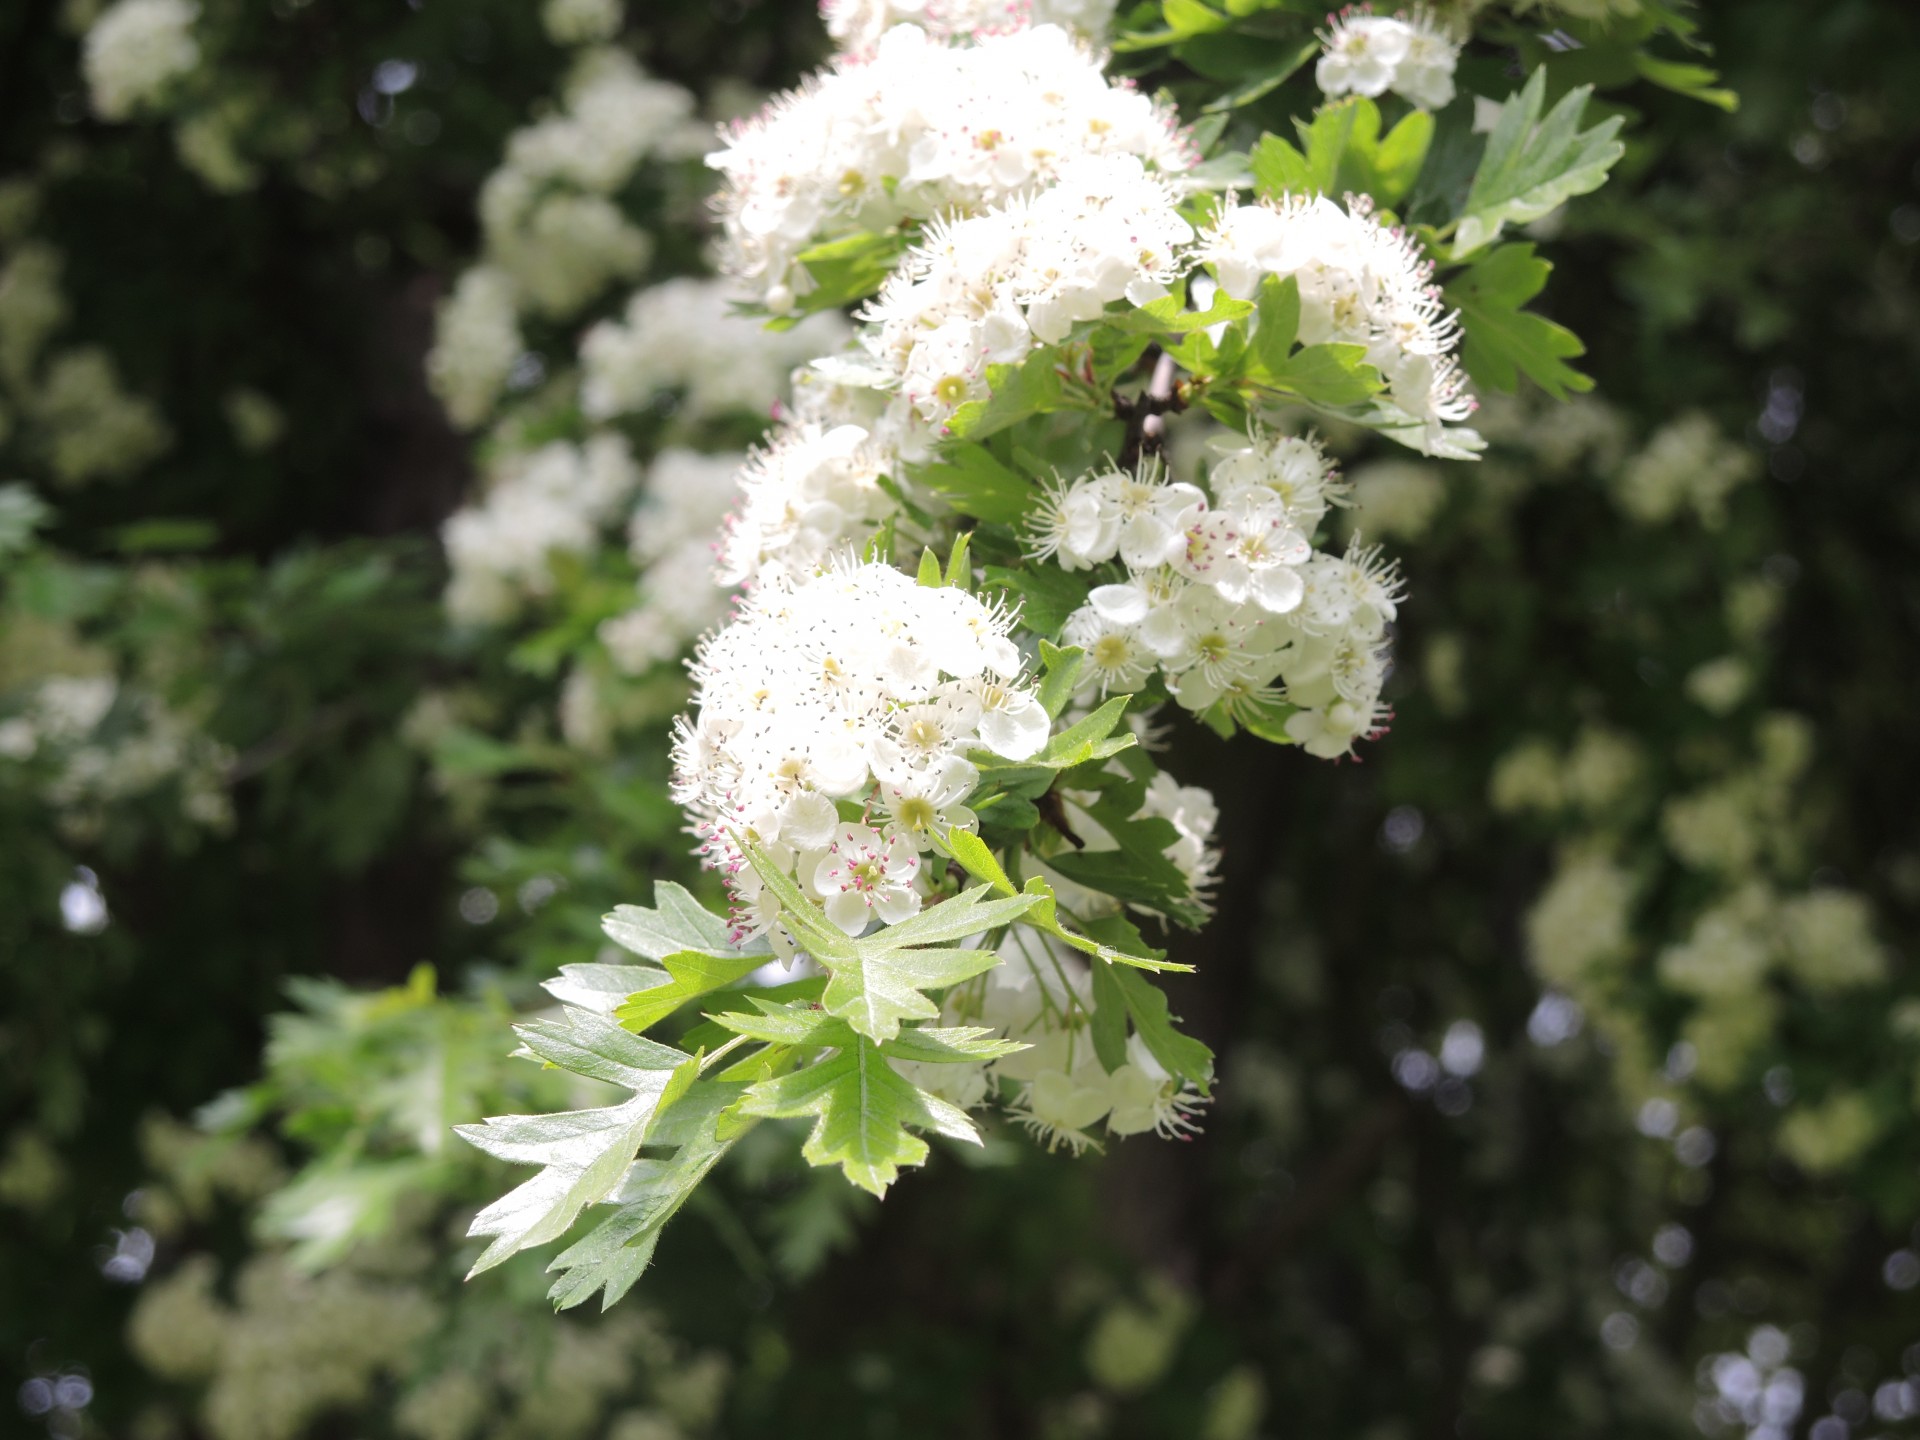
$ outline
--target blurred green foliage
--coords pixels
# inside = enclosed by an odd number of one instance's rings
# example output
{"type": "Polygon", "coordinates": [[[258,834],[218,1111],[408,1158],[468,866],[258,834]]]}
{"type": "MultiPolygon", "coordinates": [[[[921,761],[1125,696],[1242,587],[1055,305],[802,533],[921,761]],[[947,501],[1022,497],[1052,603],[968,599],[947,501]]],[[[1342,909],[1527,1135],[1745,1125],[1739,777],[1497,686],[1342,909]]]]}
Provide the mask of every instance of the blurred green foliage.
{"type": "MultiPolygon", "coordinates": [[[[55,248],[65,311],[1,370],[0,479],[25,481],[50,509],[36,538],[16,491],[0,517],[0,697],[54,674],[110,682],[88,791],[65,751],[0,760],[0,1332],[10,1386],[87,1372],[89,1404],[16,1424],[115,1435],[816,1435],[1532,1437],[1745,1434],[1726,1386],[1804,1377],[1781,1434],[1912,1433],[1920,1274],[1920,997],[1908,959],[1920,921],[1920,764],[1909,738],[1920,610],[1912,389],[1920,302],[1920,14],[1891,0],[1728,0],[1695,11],[1737,112],[1628,76],[1578,74],[1630,119],[1624,176],[1568,213],[1544,307],[1586,341],[1598,400],[1499,406],[1481,466],[1414,467],[1354,449],[1359,529],[1396,540],[1408,570],[1393,733],[1352,767],[1178,731],[1191,780],[1222,797],[1224,866],[1216,922],[1173,946],[1200,974],[1171,984],[1177,1010],[1220,1056],[1220,1104],[1187,1150],[1133,1143],[1077,1164],[993,1138],[979,1158],[947,1150],[881,1207],[753,1142],[685,1218],[631,1314],[554,1320],[528,1256],[465,1288],[464,1219],[506,1172],[443,1138],[447,1124],[511,1106],[600,1103],[502,1055],[508,1018],[560,964],[592,958],[600,912],[688,872],[658,748],[595,757],[549,734],[540,625],[579,633],[588,579],[514,636],[479,640],[446,626],[431,532],[463,493],[470,462],[422,380],[432,303],[475,248],[474,191],[564,66],[528,6],[314,2],[222,9],[249,105],[254,187],[220,194],[182,166],[169,126],[88,119],[74,36],[89,7],[15,6],[0,18],[0,264],[55,248]],[[110,419],[67,426],[45,399],[64,356],[73,394],[101,389],[91,352],[111,357],[110,419]],[[419,79],[391,97],[371,77],[399,57],[419,79]]],[[[635,10],[628,28],[652,68],[710,96],[723,77],[787,84],[823,43],[804,5],[635,10]]],[[[1194,96],[1246,78],[1252,61],[1198,36],[1126,61],[1194,96]]],[[[1276,124],[1288,92],[1250,93],[1235,124],[1276,124]]]]}

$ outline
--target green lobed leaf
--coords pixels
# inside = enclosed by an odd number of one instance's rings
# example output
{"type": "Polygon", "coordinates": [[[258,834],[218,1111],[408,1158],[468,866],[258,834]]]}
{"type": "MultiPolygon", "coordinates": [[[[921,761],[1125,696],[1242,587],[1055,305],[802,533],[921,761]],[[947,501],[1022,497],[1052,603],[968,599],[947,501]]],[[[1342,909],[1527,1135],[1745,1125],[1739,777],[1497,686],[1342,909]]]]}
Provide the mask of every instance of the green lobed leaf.
{"type": "Polygon", "coordinates": [[[766,962],[766,955],[714,956],[695,951],[687,951],[666,957],[663,962],[667,982],[637,991],[620,1004],[614,1014],[622,1026],[636,1033],[643,1032],[691,1000],[735,985],[766,962]]]}
{"type": "Polygon", "coordinates": [[[1039,493],[1038,486],[997,460],[985,447],[975,443],[953,443],[943,447],[938,461],[913,469],[913,478],[937,495],[955,512],[993,523],[1018,525],[1039,493]]]}
{"type": "Polygon", "coordinates": [[[597,1292],[604,1292],[603,1309],[612,1306],[629,1291],[650,1263],[662,1230],[746,1127],[734,1122],[722,1133],[722,1120],[744,1093],[744,1086],[697,1081],[671,1110],[679,1129],[671,1140],[677,1147],[670,1156],[635,1159],[608,1200],[618,1207],[614,1214],[554,1259],[548,1270],[560,1274],[548,1295],[559,1310],[578,1306],[597,1292]]]}
{"type": "Polygon", "coordinates": [[[987,584],[1016,596],[1020,603],[1020,622],[1025,629],[1040,635],[1058,635],[1071,615],[1085,604],[1094,578],[1084,572],[1070,572],[1052,565],[1034,565],[1022,569],[988,566],[983,573],[987,584]]]}
{"type": "Polygon", "coordinates": [[[1027,895],[988,901],[990,886],[982,885],[925,909],[904,921],[855,938],[839,930],[758,845],[745,846],[750,863],[782,904],[782,918],[796,939],[829,973],[821,1001],[828,1012],[845,1019],[862,1035],[876,1042],[892,1040],[905,1020],[932,1019],[940,1012],[924,991],[949,987],[991,968],[997,958],[989,951],[948,947],[947,942],[979,935],[1012,922],[1034,906],[1027,895]]]}
{"type": "Polygon", "coordinates": [[[1035,876],[1028,879],[1023,893],[1035,899],[1036,903],[1023,922],[1048,934],[1077,950],[1112,963],[1147,970],[1190,972],[1194,967],[1157,958],[1152,953],[1140,954],[1111,945],[1069,929],[1059,921],[1055,893],[1043,878],[1035,876]]]}
{"type": "MultiPolygon", "coordinates": [[[[814,288],[796,299],[796,311],[802,314],[833,308],[839,308],[877,293],[909,245],[909,238],[898,230],[865,232],[809,247],[796,257],[814,281],[814,288]]],[[[783,317],[777,324],[791,324],[793,320],[783,317]]]]}
{"type": "Polygon", "coordinates": [[[1520,308],[1541,291],[1553,266],[1537,257],[1532,244],[1508,244],[1493,249],[1445,285],[1446,300],[1459,311],[1464,331],[1462,361],[1475,384],[1506,392],[1516,391],[1522,373],[1558,400],[1570,392],[1591,390],[1593,381],[1563,362],[1584,353],[1584,346],[1570,330],[1520,308]]]}
{"type": "Polygon", "coordinates": [[[1625,150],[1616,136],[1623,122],[1617,115],[1584,132],[1578,126],[1593,88],[1589,85],[1571,90],[1542,118],[1547,73],[1543,67],[1536,69],[1521,92],[1506,103],[1491,135],[1453,233],[1452,256],[1460,260],[1495,240],[1505,226],[1529,223],[1551,212],[1571,198],[1598,189],[1625,150]]]}
{"type": "Polygon", "coordinates": [[[990,392],[989,399],[969,401],[957,408],[946,424],[947,433],[958,438],[984,439],[1031,416],[1063,407],[1063,386],[1057,367],[1060,355],[1056,349],[1043,346],[1017,365],[991,365],[986,373],[990,392]]]}
{"type": "MultiPolygon", "coordinates": [[[[772,1044],[813,1047],[848,1048],[861,1038],[845,1020],[817,1008],[777,1004],[755,998],[757,1013],[729,1012],[713,1015],[713,1022],[729,1031],[772,1044]]],[[[926,1062],[971,1063],[996,1059],[1028,1048],[1024,1043],[998,1038],[992,1030],[978,1027],[914,1027],[901,1029],[894,1039],[879,1047],[888,1058],[926,1062]]]]}
{"type": "Polygon", "coordinates": [[[978,1144],[978,1132],[962,1110],[925,1092],[898,1074],[888,1063],[879,1046],[857,1035],[852,1044],[811,1066],[749,1086],[741,1106],[744,1114],[774,1118],[815,1117],[815,1123],[801,1152],[812,1165],[838,1165],[852,1183],[880,1197],[897,1178],[899,1167],[923,1163],[929,1150],[925,1142],[905,1128],[910,1125],[978,1144]]]}
{"type": "Polygon", "coordinates": [[[1043,637],[1039,643],[1042,672],[1037,698],[1050,717],[1057,719],[1074,695],[1078,677],[1084,667],[1084,653],[1080,648],[1057,646],[1043,637]]]}
{"type": "Polygon", "coordinates": [[[1213,1070],[1213,1054],[1206,1044],[1176,1031],[1165,995],[1139,970],[1108,966],[1110,978],[1117,984],[1131,1019],[1146,1048],[1170,1074],[1193,1083],[1203,1094],[1210,1093],[1213,1070]]]}
{"type": "Polygon", "coordinates": [[[604,1017],[570,1009],[564,1025],[540,1024],[520,1027],[519,1032],[530,1053],[596,1079],[610,1079],[635,1091],[631,1098],[620,1105],[553,1114],[490,1117],[481,1124],[455,1126],[456,1133],[486,1153],[511,1163],[541,1166],[536,1175],[475,1215],[468,1234],[494,1237],[468,1274],[481,1274],[521,1250],[559,1238],[587,1205],[601,1201],[614,1189],[643,1140],[678,1070],[691,1056],[624,1034],[616,1042],[604,1017]]]}

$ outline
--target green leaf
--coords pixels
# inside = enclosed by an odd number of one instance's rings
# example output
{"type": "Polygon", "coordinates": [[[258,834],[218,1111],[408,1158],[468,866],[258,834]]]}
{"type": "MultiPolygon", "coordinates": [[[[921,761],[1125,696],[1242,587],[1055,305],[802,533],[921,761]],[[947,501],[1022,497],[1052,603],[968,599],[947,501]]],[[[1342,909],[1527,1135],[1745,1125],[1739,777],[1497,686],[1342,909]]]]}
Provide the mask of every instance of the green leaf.
{"type": "Polygon", "coordinates": [[[541,1166],[538,1174],[474,1216],[468,1235],[494,1237],[470,1270],[470,1276],[488,1270],[519,1251],[560,1237],[586,1206],[605,1199],[615,1188],[643,1140],[678,1067],[690,1058],[681,1052],[627,1035],[600,1016],[569,1008],[563,1023],[541,1022],[516,1028],[529,1053],[568,1069],[633,1089],[632,1097],[619,1105],[557,1114],[490,1117],[483,1124],[455,1126],[456,1133],[486,1153],[513,1163],[541,1166]]]}
{"type": "Polygon", "coordinates": [[[878,1042],[894,1039],[903,1021],[935,1018],[940,1009],[922,992],[949,987],[993,967],[997,959],[991,951],[951,948],[946,942],[975,936],[1013,922],[1036,903],[1026,895],[987,901],[991,886],[981,885],[865,937],[849,937],[830,921],[762,849],[750,843],[745,847],[749,862],[782,904],[782,918],[796,939],[829,974],[821,1002],[829,1013],[846,1019],[860,1034],[878,1042]]]}
{"type": "Polygon", "coordinates": [[[1118,736],[1112,734],[1122,722],[1130,695],[1115,695],[1086,717],[1052,736],[1041,752],[1024,763],[1058,770],[1110,756],[1137,743],[1136,738],[1130,730],[1118,736]]]}
{"type": "Polygon", "coordinates": [[[1059,647],[1043,637],[1039,646],[1043,674],[1036,696],[1050,717],[1057,719],[1074,695],[1077,679],[1084,666],[1084,652],[1077,647],[1059,647]]]}
{"type": "Polygon", "coordinates": [[[1118,969],[1112,963],[1096,963],[1090,967],[1093,1009],[1090,1031],[1095,1052],[1105,1070],[1110,1073],[1126,1062],[1128,1015],[1124,995],[1116,978],[1118,969]]]}
{"type": "Polygon", "coordinates": [[[1573,197],[1598,189],[1625,150],[1616,136],[1623,122],[1617,115],[1584,132],[1578,127],[1593,87],[1583,85],[1570,91],[1542,118],[1546,78],[1545,67],[1536,70],[1520,93],[1507,101],[1491,136],[1453,232],[1452,257],[1461,259],[1495,240],[1506,225],[1521,225],[1543,217],[1573,197]]]}
{"type": "Polygon", "coordinates": [[[1432,114],[1417,109],[1404,117],[1381,141],[1370,159],[1373,174],[1365,188],[1382,206],[1395,206],[1410,192],[1423,167],[1435,133],[1435,124],[1432,114]]]}
{"type": "Polygon", "coordinates": [[[1737,111],[1740,103],[1738,94],[1730,89],[1717,87],[1719,73],[1709,67],[1690,63],[1664,60],[1643,52],[1636,52],[1634,59],[1635,68],[1641,76],[1659,87],[1709,104],[1729,113],[1737,111]]]}
{"type": "Polygon", "coordinates": [[[1250,339],[1250,361],[1256,372],[1276,376],[1286,368],[1289,354],[1297,337],[1301,308],[1297,278],[1269,275],[1263,278],[1256,299],[1256,323],[1250,339]]]}
{"type": "Polygon", "coordinates": [[[810,247],[796,257],[813,279],[815,288],[796,298],[796,310],[803,314],[830,308],[838,308],[877,293],[909,245],[908,238],[902,232],[892,230],[883,232],[865,232],[810,247]]]}
{"type": "Polygon", "coordinates": [[[1020,894],[990,849],[976,834],[956,828],[937,838],[943,850],[973,877],[986,883],[1002,895],[1011,897],[1020,894]]]}
{"type": "MultiPolygon", "coordinates": [[[[605,935],[623,948],[656,962],[685,951],[695,951],[714,956],[736,956],[747,952],[734,944],[726,921],[710,912],[680,886],[671,882],[658,882],[655,888],[656,909],[627,905],[619,906],[601,922],[605,935]]],[[[764,945],[750,948],[766,953],[764,945]]]]}
{"type": "Polygon", "coordinates": [[[812,1165],[839,1165],[852,1183],[880,1197],[897,1178],[900,1166],[923,1164],[929,1150],[925,1142],[905,1129],[909,1125],[978,1144],[978,1132],[962,1110],[919,1089],[893,1070],[877,1045],[857,1036],[851,1045],[804,1069],[749,1086],[741,1108],[746,1114],[776,1118],[815,1117],[815,1124],[802,1149],[803,1157],[812,1165]]]}
{"type": "Polygon", "coordinates": [[[972,443],[947,444],[936,462],[915,468],[911,473],[914,479],[936,494],[956,513],[971,516],[983,521],[1017,526],[1039,493],[1038,486],[997,460],[984,446],[972,443]]]}
{"type": "Polygon", "coordinates": [[[562,1003],[611,1016],[629,997],[642,990],[671,983],[673,978],[665,970],[654,967],[595,962],[563,965],[558,976],[542,982],[543,987],[562,1003]]]}
{"type": "Polygon", "coordinates": [[[1213,1070],[1212,1051],[1201,1042],[1176,1031],[1166,997],[1147,977],[1135,970],[1108,966],[1111,978],[1117,983],[1134,1026],[1147,1049],[1170,1074],[1193,1083],[1204,1093],[1210,1093],[1213,1070]]]}
{"type": "Polygon", "coordinates": [[[1100,941],[1067,928],[1058,920],[1056,894],[1043,878],[1035,876],[1028,879],[1023,893],[1038,901],[1023,922],[1046,933],[1080,951],[1111,963],[1147,970],[1189,972],[1195,967],[1154,958],[1154,954],[1137,954],[1100,941]]]}
{"type": "Polygon", "coordinates": [[[1584,353],[1584,346],[1570,330],[1520,308],[1541,291],[1553,266],[1537,257],[1532,244],[1508,244],[1488,252],[1463,273],[1448,281],[1445,291],[1447,302],[1458,309],[1464,329],[1463,364],[1478,385],[1506,392],[1516,391],[1522,373],[1558,400],[1570,391],[1590,391],[1593,381],[1563,362],[1584,353]]]}
{"type": "Polygon", "coordinates": [[[643,1032],[691,1000],[735,985],[768,960],[765,955],[733,956],[713,956],[692,950],[664,958],[666,982],[635,992],[616,1009],[615,1015],[620,1024],[634,1033],[643,1032]]]}
{"type": "Polygon", "coordinates": [[[970,558],[971,531],[962,531],[955,540],[950,550],[944,573],[945,586],[971,591],[973,574],[970,558]]]}
{"type": "Polygon", "coordinates": [[[1232,22],[1231,17],[1213,10],[1196,0],[1163,0],[1163,17],[1165,24],[1180,38],[1225,30],[1232,22]]]}
{"type": "Polygon", "coordinates": [[[951,436],[981,440],[1033,415],[1063,408],[1063,386],[1057,369],[1058,351],[1045,346],[1017,365],[989,365],[986,378],[991,392],[987,401],[971,400],[959,407],[947,421],[946,429],[951,436]]]}
{"type": "Polygon", "coordinates": [[[1252,305],[1217,291],[1205,312],[1187,311],[1178,294],[1171,294],[1142,306],[1108,316],[1102,323],[1127,333],[1155,336],[1188,334],[1242,318],[1253,310],[1252,305]]]}
{"type": "Polygon", "coordinates": [[[1366,361],[1366,346],[1333,342],[1303,347],[1271,372],[1270,386],[1317,406],[1337,408],[1362,404],[1383,390],[1386,384],[1377,370],[1366,361]]]}
{"type": "Polygon", "coordinates": [[[939,561],[930,546],[924,548],[918,567],[917,582],[920,586],[928,588],[943,588],[943,572],[939,561]]]}
{"type": "Polygon", "coordinates": [[[1311,170],[1305,157],[1290,143],[1276,135],[1265,134],[1251,151],[1251,166],[1258,196],[1263,199],[1273,199],[1289,193],[1316,194],[1311,170]]]}
{"type": "MultiPolygon", "coordinates": [[[[711,1016],[715,1023],[734,1033],[775,1045],[847,1048],[862,1040],[846,1021],[817,1008],[780,1005],[755,998],[758,1013],[730,1012],[711,1016]]],[[[973,1063],[1001,1058],[1027,1048],[1023,1043],[999,1038],[989,1029],[977,1027],[914,1027],[901,1029],[895,1038],[879,1048],[889,1058],[922,1062],[973,1063]]]]}
{"type": "MultiPolygon", "coordinates": [[[[1300,68],[1319,54],[1322,47],[1317,39],[1308,39],[1279,62],[1247,78],[1202,108],[1203,115],[1225,113],[1260,100],[1291,78],[1300,68]]],[[[1260,4],[1260,0],[1228,0],[1228,10],[1236,15],[1251,13],[1247,6],[1260,4]]]]}
{"type": "Polygon", "coordinates": [[[1033,565],[1022,569],[988,566],[983,573],[989,585],[1018,597],[1021,606],[1020,621],[1022,627],[1038,635],[1058,635],[1072,614],[1085,605],[1094,578],[1085,572],[1070,572],[1051,565],[1033,565]]]}
{"type": "Polygon", "coordinates": [[[626,1295],[650,1262],[663,1228],[747,1127],[732,1121],[722,1134],[722,1120],[743,1095],[743,1086],[706,1082],[696,1082],[673,1108],[676,1150],[668,1157],[641,1157],[628,1167],[610,1201],[620,1208],[609,1218],[554,1259],[548,1270],[561,1274],[548,1294],[558,1309],[573,1308],[603,1290],[605,1309],[626,1295]]]}

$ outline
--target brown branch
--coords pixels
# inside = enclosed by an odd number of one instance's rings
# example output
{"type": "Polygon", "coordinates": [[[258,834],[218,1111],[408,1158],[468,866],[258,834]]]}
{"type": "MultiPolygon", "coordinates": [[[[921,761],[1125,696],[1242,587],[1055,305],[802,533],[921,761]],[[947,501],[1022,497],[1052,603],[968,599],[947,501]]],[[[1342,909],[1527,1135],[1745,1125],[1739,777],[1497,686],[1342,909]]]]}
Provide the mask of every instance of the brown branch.
{"type": "Polygon", "coordinates": [[[1176,388],[1177,365],[1172,356],[1162,352],[1157,359],[1148,387],[1137,397],[1114,396],[1115,416],[1127,422],[1127,431],[1118,462],[1122,469],[1133,469],[1143,457],[1159,455],[1164,443],[1166,413],[1185,408],[1176,388]]]}

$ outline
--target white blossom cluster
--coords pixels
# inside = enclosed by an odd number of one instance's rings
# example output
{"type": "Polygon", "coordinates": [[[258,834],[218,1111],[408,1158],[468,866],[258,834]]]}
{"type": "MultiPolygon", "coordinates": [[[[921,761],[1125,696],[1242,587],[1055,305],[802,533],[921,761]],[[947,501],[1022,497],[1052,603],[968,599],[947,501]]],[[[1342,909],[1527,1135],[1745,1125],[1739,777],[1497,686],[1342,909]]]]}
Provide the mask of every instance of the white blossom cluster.
{"type": "Polygon", "coordinates": [[[619,32],[624,18],[623,0],[546,0],[541,12],[542,25],[551,40],[560,45],[579,45],[609,40],[619,32]]]}
{"type": "Polygon", "coordinates": [[[485,421],[505,387],[523,345],[513,282],[500,268],[483,264],[471,268],[459,277],[452,294],[438,307],[436,343],[427,360],[429,382],[457,426],[472,427],[485,421]]]}
{"type": "Polygon", "coordinates": [[[644,492],[629,527],[629,554],[640,571],[640,602],[634,609],[603,622],[597,633],[618,667],[635,675],[680,655],[688,644],[725,617],[728,595],[713,573],[715,536],[737,493],[737,479],[744,457],[737,454],[709,455],[677,447],[662,451],[648,468],[644,492]]]}
{"type": "Polygon", "coordinates": [[[1055,183],[1030,199],[1015,196],[979,215],[929,226],[924,241],[908,255],[861,317],[873,326],[863,339],[886,381],[923,420],[938,425],[968,400],[987,397],[987,366],[1021,361],[1036,344],[1065,340],[1073,323],[1098,317],[1109,303],[1124,299],[1138,306],[1167,295],[1194,231],[1178,213],[1176,192],[1133,155],[1082,158],[1061,167],[1055,183]]]}
{"type": "Polygon", "coordinates": [[[677,396],[677,412],[695,420],[728,413],[763,414],[786,393],[790,371],[811,359],[840,349],[852,332],[836,312],[811,315],[785,332],[768,332],[758,319],[735,313],[726,282],[680,277],[635,292],[622,319],[602,321],[590,329],[581,344],[582,408],[596,422],[645,408],[665,393],[677,396]]]}
{"type": "Polygon", "coordinates": [[[675,798],[690,812],[706,862],[725,872],[736,902],[735,922],[741,934],[763,932],[780,909],[743,857],[738,841],[749,838],[768,849],[840,927],[856,935],[873,919],[893,924],[920,910],[921,854],[940,830],[973,825],[963,804],[978,780],[967,753],[980,747],[1014,761],[1036,755],[1048,738],[1050,718],[1022,677],[1023,660],[1009,636],[1011,617],[960,589],[924,587],[885,564],[842,562],[800,585],[764,585],[742,603],[738,618],[704,642],[694,664],[695,716],[680,722],[675,739],[675,798]],[[863,822],[842,819],[842,801],[864,812],[863,822]]]}
{"type": "Polygon", "coordinates": [[[73,485],[130,475],[164,454],[174,442],[171,429],[152,400],[127,392],[110,353],[101,347],[83,346],[59,352],[50,359],[42,383],[27,406],[55,475],[63,483],[73,485]]]}
{"type": "Polygon", "coordinates": [[[201,8],[192,0],[119,0],[97,16],[83,41],[82,66],[95,113],[107,121],[124,120],[164,98],[169,88],[199,65],[201,52],[192,30],[201,8]]]}
{"type": "Polygon", "coordinates": [[[799,421],[782,428],[767,446],[753,453],[738,477],[739,507],[726,518],[721,536],[717,574],[722,585],[755,587],[761,584],[804,579],[858,532],[870,529],[892,511],[895,504],[878,483],[889,467],[890,453],[867,429],[851,424],[826,426],[810,421],[799,421]]]}
{"type": "Polygon", "coordinates": [[[1390,17],[1374,15],[1367,6],[1351,7],[1333,16],[1328,32],[1321,37],[1324,51],[1316,67],[1316,82],[1329,98],[1350,94],[1373,98],[1390,90],[1422,109],[1440,109],[1451,102],[1456,92],[1454,76],[1462,45],[1443,23],[1422,7],[1390,17]]]}
{"type": "Polygon", "coordinates": [[[30,693],[23,710],[0,723],[0,761],[34,762],[46,768],[45,797],[61,814],[62,827],[77,838],[92,834],[108,806],[146,794],[170,782],[177,785],[182,813],[193,823],[215,830],[227,828],[233,818],[224,778],[233,758],[230,750],[200,733],[186,718],[154,695],[124,686],[112,675],[55,675],[42,680],[30,693]]]}
{"type": "Polygon", "coordinates": [[[894,26],[913,23],[938,38],[973,37],[1042,24],[1056,25],[1096,42],[1105,35],[1118,0],[822,0],[821,12],[829,34],[841,50],[857,53],[868,51],[894,26]]]}
{"type": "Polygon", "coordinates": [[[602,530],[639,484],[640,474],[624,439],[600,434],[580,446],[556,441],[502,463],[482,501],[457,512],[443,525],[442,536],[452,573],[446,596],[448,611],[460,623],[477,624],[499,621],[513,612],[523,596],[546,594],[553,583],[548,561],[555,552],[585,553],[595,546],[602,530]]]}
{"type": "Polygon", "coordinates": [[[1172,1078],[1136,1034],[1129,1038],[1125,1061],[1109,1073],[1095,1052],[1089,1031],[1093,1007],[1091,978],[1083,956],[1030,930],[1015,929],[1000,943],[996,968],[948,995],[939,1024],[983,1024],[1029,1047],[988,1064],[893,1062],[897,1070],[920,1087],[964,1109],[976,1108],[999,1096],[1005,1081],[1014,1086],[1010,1112],[1052,1150],[1063,1145],[1077,1155],[1097,1143],[1091,1129],[1103,1123],[1106,1134],[1118,1137],[1154,1131],[1168,1138],[1197,1129],[1191,1118],[1201,1103],[1195,1091],[1172,1078]]]}
{"type": "Polygon", "coordinates": [[[708,162],[726,176],[717,204],[725,233],[725,269],[746,292],[779,313],[811,284],[794,260],[816,242],[955,212],[972,212],[1052,181],[1067,162],[1084,155],[1134,155],[1164,171],[1185,170],[1195,159],[1172,114],[1126,84],[1107,80],[1099,57],[1054,24],[983,37],[973,46],[948,46],[911,24],[886,31],[869,57],[838,59],[830,69],[774,101],[760,116],[734,127],[708,162]]]}
{"type": "Polygon", "coordinates": [[[1193,484],[1169,480],[1156,465],[1091,474],[1055,486],[1031,523],[1030,552],[1074,572],[1118,561],[1127,578],[1094,587],[1087,602],[1068,619],[1062,638],[1087,654],[1082,683],[1091,691],[1134,691],[1157,671],[1182,707],[1198,712],[1223,702],[1229,713],[1250,701],[1281,700],[1299,710],[1287,720],[1288,735],[1317,757],[1339,756],[1384,724],[1379,699],[1387,668],[1387,627],[1395,617],[1400,591],[1396,573],[1374,550],[1351,549],[1343,557],[1313,550],[1310,538],[1342,490],[1320,447],[1310,439],[1260,434],[1224,455],[1211,474],[1212,497],[1193,484]]]}
{"type": "Polygon", "coordinates": [[[1429,263],[1409,234],[1376,221],[1363,202],[1350,199],[1346,208],[1325,197],[1289,195],[1273,202],[1227,207],[1202,238],[1199,255],[1212,267],[1222,290],[1238,300],[1252,299],[1266,275],[1295,278],[1300,296],[1299,341],[1306,345],[1334,342],[1362,344],[1389,387],[1380,400],[1388,422],[1383,428],[1409,430],[1408,440],[1427,453],[1461,459],[1480,445],[1478,434],[1444,424],[1466,419],[1477,408],[1455,356],[1461,337],[1457,316],[1446,313],[1429,263]]]}

